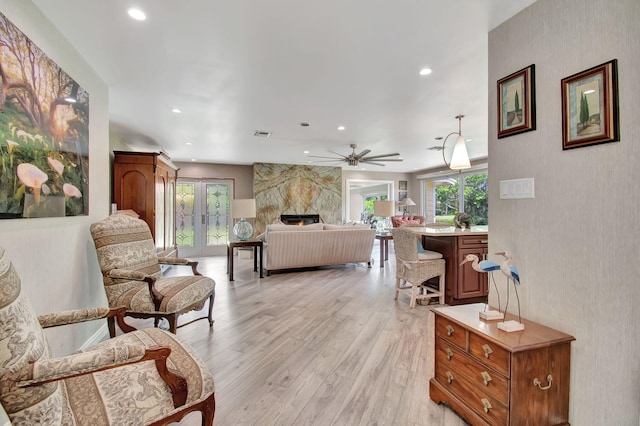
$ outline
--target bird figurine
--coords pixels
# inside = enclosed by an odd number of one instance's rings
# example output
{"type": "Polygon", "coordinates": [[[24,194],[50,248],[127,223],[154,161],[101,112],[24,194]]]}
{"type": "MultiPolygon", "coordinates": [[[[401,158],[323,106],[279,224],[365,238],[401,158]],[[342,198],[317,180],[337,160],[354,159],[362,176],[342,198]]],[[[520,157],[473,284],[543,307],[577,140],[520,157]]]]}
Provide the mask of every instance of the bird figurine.
{"type": "Polygon", "coordinates": [[[520,284],[520,276],[516,267],[511,264],[512,254],[508,251],[501,251],[494,254],[503,256],[503,260],[500,264],[500,270],[507,278],[507,296],[504,314],[506,315],[508,307],[510,295],[510,288],[509,281],[514,280],[514,288],[518,304],[518,316],[519,320],[517,324],[513,321],[510,322],[515,324],[508,325],[509,329],[505,331],[515,331],[524,329],[524,325],[522,323],[520,308],[520,304],[518,292],[518,287],[520,284]]]}
{"type": "Polygon", "coordinates": [[[476,271],[482,273],[490,273],[490,277],[496,291],[498,302],[498,311],[486,311],[487,304],[485,304],[485,312],[479,316],[484,319],[502,319],[503,315],[500,311],[501,307],[500,298],[496,283],[492,272],[501,269],[500,265],[489,260],[485,260],[479,261],[478,255],[472,254],[468,254],[460,264],[460,266],[468,262],[472,262],[472,268],[476,271]]]}
{"type": "Polygon", "coordinates": [[[510,251],[504,251],[495,253],[496,255],[500,255],[504,257],[504,261],[500,264],[500,268],[504,275],[514,280],[518,284],[520,284],[520,278],[519,273],[516,267],[511,264],[511,259],[512,257],[510,251]]]}

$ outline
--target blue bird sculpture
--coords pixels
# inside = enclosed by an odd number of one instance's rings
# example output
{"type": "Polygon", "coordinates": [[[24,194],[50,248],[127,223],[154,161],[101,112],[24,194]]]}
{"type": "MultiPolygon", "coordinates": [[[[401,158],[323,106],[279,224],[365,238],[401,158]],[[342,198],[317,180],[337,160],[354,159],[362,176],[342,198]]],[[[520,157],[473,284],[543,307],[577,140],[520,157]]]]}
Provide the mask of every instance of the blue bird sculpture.
{"type": "MultiPolygon", "coordinates": [[[[468,254],[460,264],[460,266],[468,262],[472,262],[472,268],[476,271],[482,273],[490,273],[491,280],[495,288],[498,301],[498,312],[500,312],[501,306],[499,293],[492,272],[501,269],[501,265],[498,264],[489,260],[485,260],[479,261],[478,255],[472,254],[468,254]]],[[[486,309],[486,303],[485,305],[485,311],[486,309]]]]}
{"type": "Polygon", "coordinates": [[[512,257],[510,251],[504,251],[500,252],[497,252],[494,254],[503,256],[504,260],[501,262],[500,267],[501,272],[507,277],[507,299],[505,307],[505,318],[509,302],[509,294],[510,296],[509,287],[509,280],[513,279],[514,283],[514,288],[516,296],[518,303],[518,312],[519,322],[521,322],[520,305],[519,297],[517,288],[520,284],[520,276],[518,271],[516,267],[511,264],[511,259],[512,257]]]}

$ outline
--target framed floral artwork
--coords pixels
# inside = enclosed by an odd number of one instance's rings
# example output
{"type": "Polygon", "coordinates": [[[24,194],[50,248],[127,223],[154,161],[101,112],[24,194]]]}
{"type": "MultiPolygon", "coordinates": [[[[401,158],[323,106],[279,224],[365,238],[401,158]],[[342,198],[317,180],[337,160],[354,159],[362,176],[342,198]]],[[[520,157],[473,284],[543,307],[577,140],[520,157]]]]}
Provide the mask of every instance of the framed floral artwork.
{"type": "Polygon", "coordinates": [[[563,146],[564,150],[608,142],[619,141],[618,87],[617,76],[617,59],[610,61],[562,79],[562,108],[563,146]]]}
{"type": "Polygon", "coordinates": [[[498,103],[498,138],[502,138],[530,131],[535,130],[536,126],[535,99],[535,65],[533,64],[497,81],[498,103]]]}

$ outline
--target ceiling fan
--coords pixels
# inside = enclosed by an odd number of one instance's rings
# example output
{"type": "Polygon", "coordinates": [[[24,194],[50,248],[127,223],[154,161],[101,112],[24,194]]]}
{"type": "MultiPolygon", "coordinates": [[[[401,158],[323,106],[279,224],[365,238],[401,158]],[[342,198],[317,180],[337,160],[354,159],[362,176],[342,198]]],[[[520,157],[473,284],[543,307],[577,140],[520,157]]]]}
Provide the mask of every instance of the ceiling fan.
{"type": "Polygon", "coordinates": [[[352,149],[352,153],[348,155],[343,155],[330,150],[328,151],[340,157],[331,157],[310,155],[307,157],[322,158],[327,160],[319,160],[325,162],[339,162],[343,161],[352,166],[358,166],[359,163],[363,163],[381,166],[385,166],[386,165],[378,162],[383,161],[394,161],[399,162],[404,160],[400,158],[385,158],[388,157],[392,157],[399,156],[399,153],[394,153],[378,155],[367,156],[372,150],[366,149],[361,152],[356,154],[357,144],[349,144],[352,149]]]}

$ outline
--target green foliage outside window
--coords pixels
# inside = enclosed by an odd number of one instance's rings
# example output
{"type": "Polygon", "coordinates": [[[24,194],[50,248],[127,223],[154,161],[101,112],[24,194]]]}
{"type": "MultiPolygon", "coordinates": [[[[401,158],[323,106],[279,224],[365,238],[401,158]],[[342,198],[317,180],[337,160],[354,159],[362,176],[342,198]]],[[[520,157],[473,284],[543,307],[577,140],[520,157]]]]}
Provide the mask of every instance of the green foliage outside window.
{"type": "MultiPolygon", "coordinates": [[[[464,212],[471,216],[471,223],[477,225],[488,225],[488,189],[487,182],[488,176],[485,172],[480,174],[468,175],[464,177],[464,212]]],[[[436,222],[453,224],[453,218],[459,211],[459,185],[457,179],[455,183],[445,182],[435,182],[435,189],[436,207],[435,206],[436,222]]]]}

